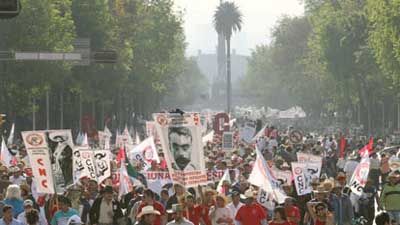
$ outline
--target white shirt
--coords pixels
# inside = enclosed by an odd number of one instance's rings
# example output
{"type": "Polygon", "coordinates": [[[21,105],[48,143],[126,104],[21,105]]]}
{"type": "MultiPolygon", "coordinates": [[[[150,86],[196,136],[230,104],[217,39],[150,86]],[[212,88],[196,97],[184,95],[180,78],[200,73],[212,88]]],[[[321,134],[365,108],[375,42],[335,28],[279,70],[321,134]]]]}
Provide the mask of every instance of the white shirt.
{"type": "MultiPolygon", "coordinates": [[[[235,204],[234,206],[233,202],[229,203],[227,206],[230,211],[231,211],[231,215],[232,215],[234,219],[236,216],[237,212],[244,204],[240,202],[239,203],[235,208],[235,204]]],[[[235,223],[236,225],[236,220],[235,223]]]]}
{"type": "Polygon", "coordinates": [[[230,225],[227,223],[217,223],[218,219],[222,218],[226,219],[227,218],[231,218],[233,222],[233,217],[231,212],[229,208],[228,207],[218,208],[216,206],[215,211],[215,212],[210,211],[211,221],[212,221],[212,225],[230,225]]]}
{"type": "MultiPolygon", "coordinates": [[[[24,225],[28,225],[26,219],[25,215],[26,215],[25,211],[21,213],[17,216],[17,220],[21,222],[24,225]]],[[[39,215],[39,221],[38,225],[48,225],[47,221],[40,212],[39,215]]]]}
{"type": "Polygon", "coordinates": [[[169,225],[194,225],[193,223],[185,218],[182,218],[182,221],[179,223],[174,220],[166,224],[169,225]]]}
{"type": "Polygon", "coordinates": [[[22,176],[20,176],[17,178],[16,178],[13,176],[12,175],[9,179],[11,183],[18,185],[22,185],[21,184],[26,182],[26,178],[22,176]]]}

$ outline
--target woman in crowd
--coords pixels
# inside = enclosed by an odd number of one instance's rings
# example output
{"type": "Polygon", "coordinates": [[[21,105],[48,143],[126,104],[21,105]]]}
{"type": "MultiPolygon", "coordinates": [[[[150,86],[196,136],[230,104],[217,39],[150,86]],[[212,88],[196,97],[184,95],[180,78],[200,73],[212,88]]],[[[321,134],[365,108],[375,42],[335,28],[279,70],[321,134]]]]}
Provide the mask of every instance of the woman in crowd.
{"type": "Polygon", "coordinates": [[[269,222],[269,225],[290,225],[286,217],[285,209],[282,207],[276,207],[274,210],[274,215],[273,220],[269,222]]]}
{"type": "Polygon", "coordinates": [[[233,225],[233,217],[231,212],[227,206],[226,205],[226,200],[224,196],[222,195],[217,195],[216,198],[216,205],[211,207],[210,210],[209,214],[211,218],[212,224],[213,225],[233,225]]]}
{"type": "Polygon", "coordinates": [[[334,220],[333,215],[329,212],[326,204],[321,202],[311,202],[307,203],[308,210],[310,213],[310,215],[314,222],[314,225],[332,225],[334,224],[334,220]]]}

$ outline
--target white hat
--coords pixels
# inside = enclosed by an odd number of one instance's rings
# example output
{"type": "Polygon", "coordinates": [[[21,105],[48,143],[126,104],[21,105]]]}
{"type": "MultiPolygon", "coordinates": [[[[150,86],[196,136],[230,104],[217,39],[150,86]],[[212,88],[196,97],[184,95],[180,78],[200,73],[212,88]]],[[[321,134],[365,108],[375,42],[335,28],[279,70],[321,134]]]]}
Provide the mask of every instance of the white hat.
{"type": "Polygon", "coordinates": [[[68,220],[67,225],[78,224],[83,224],[80,217],[78,215],[75,215],[71,216],[68,220]]]}
{"type": "Polygon", "coordinates": [[[239,196],[243,199],[252,198],[254,198],[255,195],[254,194],[253,190],[250,188],[245,191],[244,195],[239,196]]]}
{"type": "Polygon", "coordinates": [[[138,215],[137,217],[140,217],[147,214],[153,214],[160,215],[160,212],[154,209],[154,207],[150,205],[143,207],[141,211],[138,215]]]}

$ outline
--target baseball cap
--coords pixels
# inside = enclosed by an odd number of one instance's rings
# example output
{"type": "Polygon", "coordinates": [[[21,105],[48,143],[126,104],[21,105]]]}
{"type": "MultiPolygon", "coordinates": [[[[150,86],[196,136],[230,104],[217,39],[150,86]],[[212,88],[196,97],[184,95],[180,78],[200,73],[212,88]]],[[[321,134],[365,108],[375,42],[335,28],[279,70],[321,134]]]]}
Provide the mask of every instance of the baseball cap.
{"type": "Polygon", "coordinates": [[[33,206],[33,201],[29,199],[28,199],[24,201],[23,205],[24,207],[29,206],[33,206]]]}

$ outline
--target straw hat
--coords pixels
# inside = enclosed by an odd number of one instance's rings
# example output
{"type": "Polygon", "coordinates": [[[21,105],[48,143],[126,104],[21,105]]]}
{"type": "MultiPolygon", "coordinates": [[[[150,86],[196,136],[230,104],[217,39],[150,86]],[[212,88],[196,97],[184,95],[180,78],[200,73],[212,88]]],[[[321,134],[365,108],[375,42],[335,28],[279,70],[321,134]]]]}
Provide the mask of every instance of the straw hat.
{"type": "Polygon", "coordinates": [[[252,189],[247,189],[244,194],[244,195],[239,196],[243,199],[252,198],[256,197],[255,196],[254,193],[252,189]]]}
{"type": "Polygon", "coordinates": [[[172,209],[167,210],[166,212],[170,214],[171,214],[184,211],[183,206],[182,204],[173,204],[171,208],[172,209]]]}
{"type": "Polygon", "coordinates": [[[388,180],[390,178],[399,178],[399,174],[394,171],[392,172],[390,172],[388,176],[388,180]]]}
{"type": "Polygon", "coordinates": [[[319,193],[323,194],[327,194],[328,192],[328,190],[327,192],[323,186],[319,186],[315,189],[317,190],[312,191],[317,194],[319,193]]]}
{"type": "Polygon", "coordinates": [[[322,183],[322,185],[326,191],[331,192],[335,185],[335,183],[333,179],[331,178],[327,179],[322,183]]]}
{"type": "Polygon", "coordinates": [[[137,217],[140,218],[141,216],[151,214],[160,215],[160,212],[154,209],[154,207],[150,205],[143,207],[141,211],[138,215],[137,217]]]}

